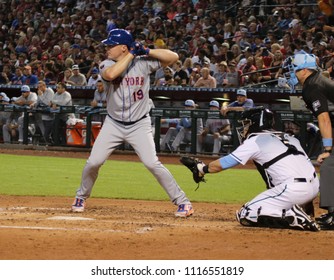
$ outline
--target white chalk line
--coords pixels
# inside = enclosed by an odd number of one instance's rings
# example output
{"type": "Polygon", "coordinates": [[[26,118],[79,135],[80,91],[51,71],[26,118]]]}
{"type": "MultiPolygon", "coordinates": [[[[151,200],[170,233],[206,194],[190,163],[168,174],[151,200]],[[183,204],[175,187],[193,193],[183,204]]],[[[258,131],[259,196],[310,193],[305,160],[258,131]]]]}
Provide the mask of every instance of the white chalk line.
{"type": "Polygon", "coordinates": [[[46,218],[46,220],[60,220],[77,221],[92,221],[96,219],[92,218],[89,218],[77,216],[53,216],[55,217],[46,218]]]}
{"type": "Polygon", "coordinates": [[[99,229],[83,228],[70,228],[54,227],[28,226],[10,226],[0,225],[0,229],[20,229],[35,230],[39,230],[58,231],[82,231],[101,232],[125,232],[127,231],[119,230],[114,230],[110,229],[106,230],[99,229]]]}
{"type": "Polygon", "coordinates": [[[70,207],[66,208],[57,208],[39,207],[9,207],[7,208],[0,208],[1,213],[2,212],[11,211],[9,212],[18,211],[28,210],[33,211],[39,211],[41,210],[46,211],[44,210],[51,211],[70,211],[70,207]]]}

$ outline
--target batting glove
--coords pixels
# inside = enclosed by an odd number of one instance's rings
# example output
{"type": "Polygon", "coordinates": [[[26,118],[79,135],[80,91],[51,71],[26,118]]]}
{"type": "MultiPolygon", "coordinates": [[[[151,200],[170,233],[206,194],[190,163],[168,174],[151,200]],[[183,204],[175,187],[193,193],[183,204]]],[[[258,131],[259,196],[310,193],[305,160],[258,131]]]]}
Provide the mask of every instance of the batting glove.
{"type": "Polygon", "coordinates": [[[138,42],[134,42],[134,44],[133,42],[130,49],[130,53],[135,56],[148,55],[149,55],[150,49],[144,46],[142,43],[138,42]]]}

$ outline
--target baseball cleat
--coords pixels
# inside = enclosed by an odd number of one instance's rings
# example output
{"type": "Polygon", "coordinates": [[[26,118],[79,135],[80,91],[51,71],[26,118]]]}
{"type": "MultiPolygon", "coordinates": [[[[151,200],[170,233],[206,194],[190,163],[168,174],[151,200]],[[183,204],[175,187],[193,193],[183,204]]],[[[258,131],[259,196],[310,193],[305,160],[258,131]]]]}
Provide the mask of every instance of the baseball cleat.
{"type": "Polygon", "coordinates": [[[319,217],[320,218],[315,218],[316,221],[320,224],[329,224],[334,222],[334,213],[326,213],[328,214],[324,214],[319,217]]]}
{"type": "Polygon", "coordinates": [[[322,230],[334,230],[334,213],[327,213],[322,215],[318,218],[316,218],[317,223],[319,224],[322,230]]]}
{"type": "Polygon", "coordinates": [[[178,209],[176,213],[175,211],[175,216],[178,217],[183,217],[185,218],[191,216],[194,212],[194,210],[191,204],[180,204],[178,207],[178,209]]]}
{"type": "Polygon", "coordinates": [[[75,198],[75,199],[72,205],[72,212],[84,212],[85,204],[85,200],[80,198],[75,198]]]}
{"type": "Polygon", "coordinates": [[[292,224],[291,222],[290,225],[292,227],[299,228],[303,230],[318,231],[322,230],[321,229],[317,222],[313,220],[312,219],[310,216],[308,216],[300,206],[296,204],[291,209],[295,214],[295,219],[292,224]]]}

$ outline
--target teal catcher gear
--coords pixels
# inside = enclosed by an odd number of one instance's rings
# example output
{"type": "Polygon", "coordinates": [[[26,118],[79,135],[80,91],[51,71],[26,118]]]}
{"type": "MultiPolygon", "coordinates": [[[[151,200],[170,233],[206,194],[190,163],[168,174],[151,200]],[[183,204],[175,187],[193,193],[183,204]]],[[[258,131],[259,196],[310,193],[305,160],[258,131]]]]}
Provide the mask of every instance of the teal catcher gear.
{"type": "Polygon", "coordinates": [[[300,70],[305,69],[318,70],[318,68],[315,55],[311,54],[303,53],[299,53],[289,57],[285,60],[282,67],[286,71],[284,74],[285,79],[286,77],[287,82],[291,89],[292,90],[294,90],[294,88],[299,82],[296,76],[296,72],[300,70]]]}
{"type": "Polygon", "coordinates": [[[131,46],[134,41],[132,36],[131,33],[126,30],[122,29],[114,29],[110,31],[108,35],[108,38],[102,41],[103,44],[112,46],[117,45],[125,45],[130,49],[131,46]]]}

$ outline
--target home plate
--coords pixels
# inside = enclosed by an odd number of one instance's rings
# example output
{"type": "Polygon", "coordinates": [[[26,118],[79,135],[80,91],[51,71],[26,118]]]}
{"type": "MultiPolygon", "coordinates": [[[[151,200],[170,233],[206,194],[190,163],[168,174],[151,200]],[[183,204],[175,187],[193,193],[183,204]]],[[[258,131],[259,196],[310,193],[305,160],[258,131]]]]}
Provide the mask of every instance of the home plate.
{"type": "Polygon", "coordinates": [[[94,220],[96,219],[90,218],[81,217],[75,216],[53,216],[55,217],[47,218],[47,220],[65,220],[72,221],[85,220],[89,221],[94,220]]]}

